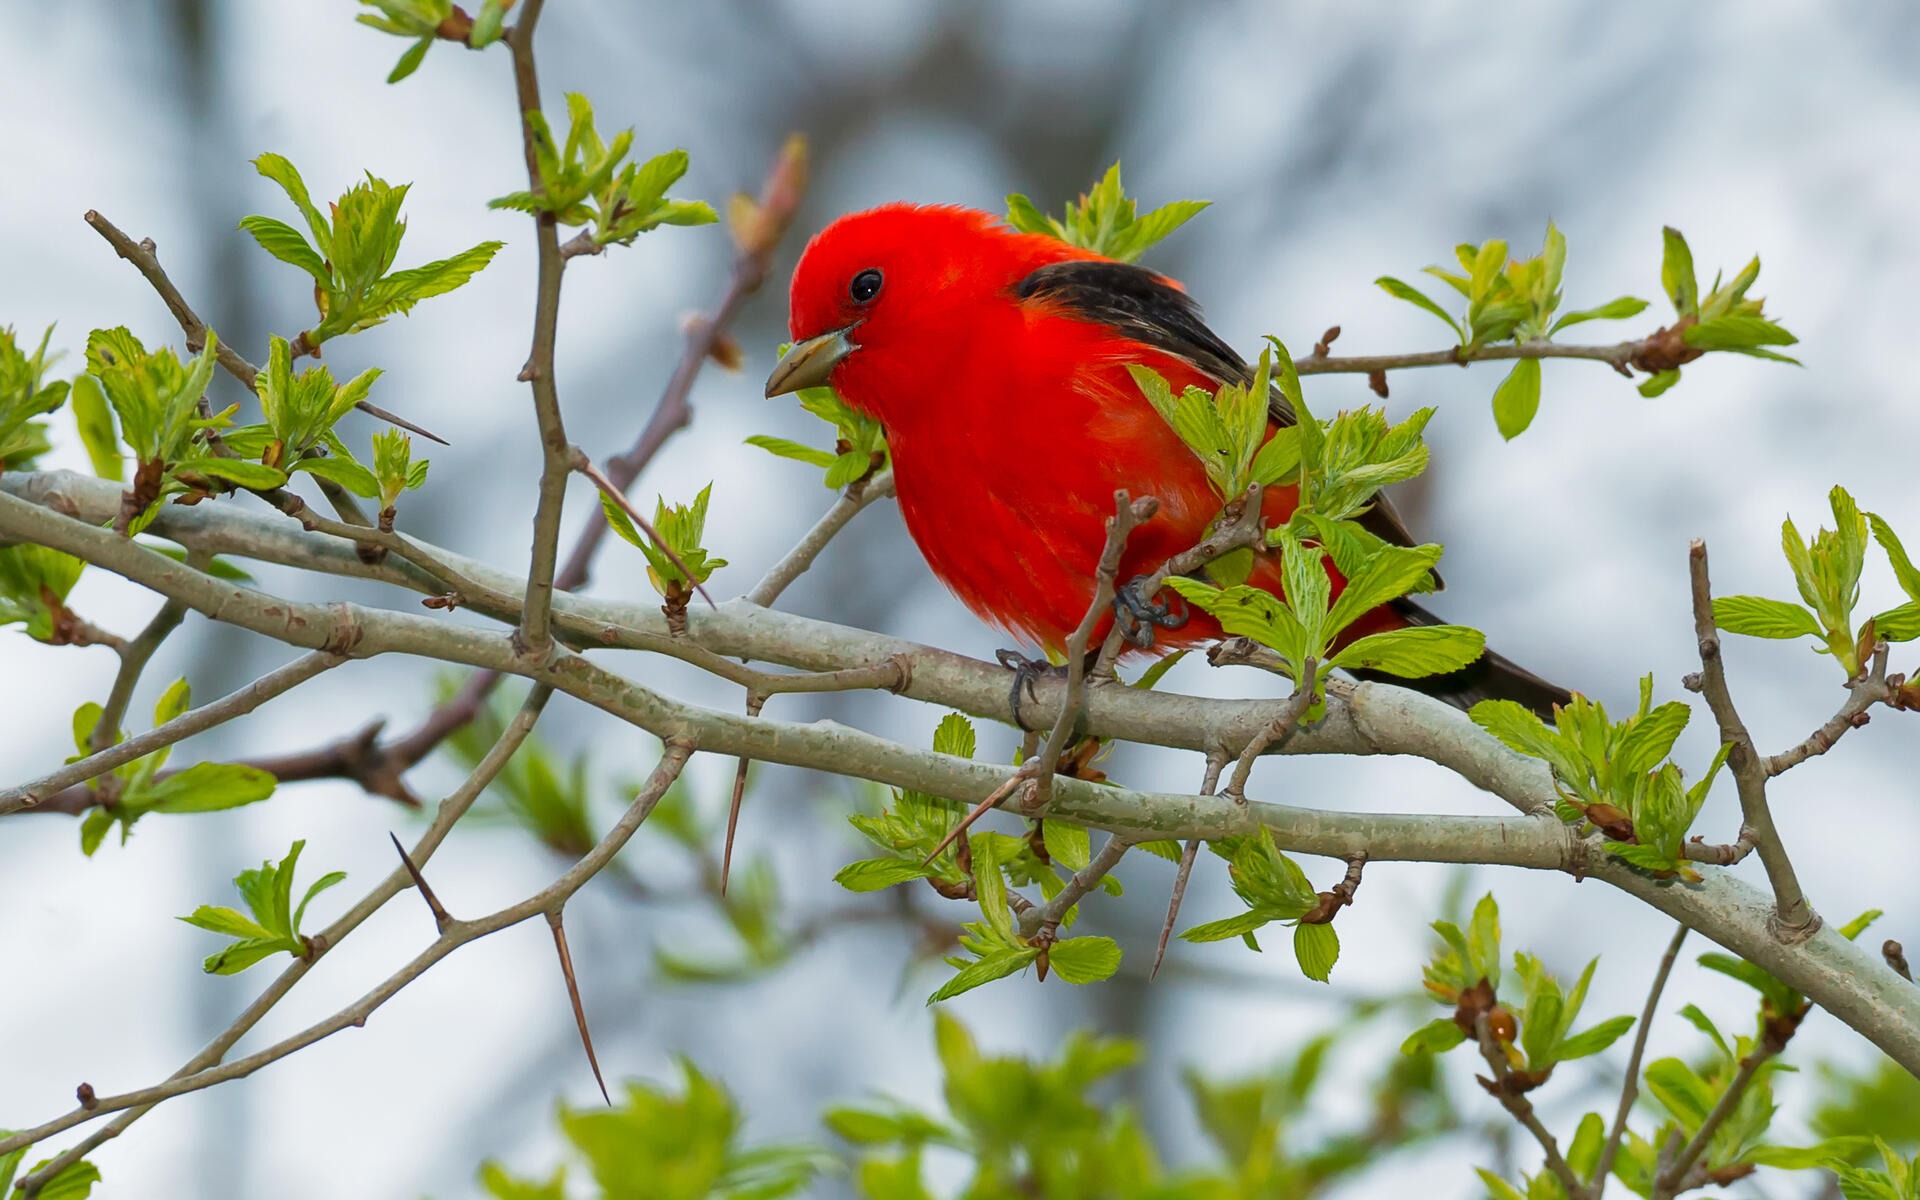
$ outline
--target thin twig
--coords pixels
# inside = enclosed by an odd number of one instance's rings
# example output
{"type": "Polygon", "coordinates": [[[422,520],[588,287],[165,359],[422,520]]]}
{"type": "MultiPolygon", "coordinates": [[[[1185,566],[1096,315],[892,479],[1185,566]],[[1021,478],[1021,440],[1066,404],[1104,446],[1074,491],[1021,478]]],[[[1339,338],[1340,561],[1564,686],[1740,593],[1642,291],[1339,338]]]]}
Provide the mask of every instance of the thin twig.
{"type": "MultiPolygon", "coordinates": [[[[534,216],[537,251],[537,282],[532,344],[519,378],[529,384],[544,455],[533,527],[527,592],[516,639],[521,649],[539,657],[552,648],[550,621],[561,523],[567,479],[571,471],[570,454],[555,377],[555,349],[564,260],[560,254],[554,214],[537,212],[534,216]]],[[[535,31],[545,0],[525,0],[509,40],[530,191],[537,197],[544,193],[531,116],[541,110],[540,90],[533,49],[535,31]]]]}
{"type": "MultiPolygon", "coordinates": [[[[83,219],[112,246],[118,255],[133,264],[166,305],[185,335],[187,348],[196,353],[204,351],[209,329],[189,305],[167,275],[158,260],[155,246],[150,238],[136,242],[95,210],[88,210],[83,219]]],[[[216,359],[221,367],[250,390],[254,390],[259,370],[223,339],[216,348],[216,359]]],[[[384,409],[362,400],[354,407],[379,419],[445,445],[445,439],[384,409]]]]}
{"type": "Polygon", "coordinates": [[[1672,357],[1686,351],[1674,349],[1678,338],[1674,330],[1663,329],[1645,338],[1608,345],[1584,345],[1537,341],[1483,345],[1470,349],[1455,347],[1434,351],[1383,355],[1334,357],[1315,353],[1296,360],[1295,365],[1300,376],[1340,372],[1367,375],[1393,370],[1434,366],[1465,365],[1478,361],[1561,358],[1603,362],[1625,375],[1631,366],[1650,372],[1664,368],[1672,357]]]}
{"type": "Polygon", "coordinates": [[[1536,1140],[1544,1151],[1546,1167],[1559,1179],[1568,1197],[1579,1197],[1584,1193],[1580,1181],[1561,1153],[1554,1137],[1540,1122],[1533,1105],[1525,1096],[1510,1086],[1508,1063],[1504,1049],[1492,1032],[1490,1014],[1482,1011],[1475,1022],[1479,1047],[1493,1074],[1492,1080],[1481,1077],[1479,1081],[1536,1140]]]}
{"type": "Polygon", "coordinates": [[[664,756],[628,810],[588,854],[546,888],[517,903],[475,920],[455,922],[423,951],[353,1003],[305,1029],[255,1053],[172,1078],[160,1084],[120,1095],[99,1097],[93,1109],[80,1108],[5,1140],[29,1146],[105,1113],[150,1106],[161,1101],[246,1076],[344,1029],[361,1026],[386,1002],[459,947],[558,908],[605,867],[644,822],[693,752],[689,742],[669,739],[664,756]]]}
{"type": "Polygon", "coordinates": [[[1244,799],[1246,787],[1254,762],[1271,747],[1283,743],[1294,731],[1314,701],[1316,690],[1315,682],[1319,663],[1310,655],[1305,662],[1301,680],[1297,681],[1294,691],[1281,706],[1273,721],[1250,740],[1236,762],[1232,776],[1225,793],[1237,799],[1244,799]]]}
{"type": "Polygon", "coordinates": [[[0,816],[30,808],[68,787],[99,776],[205,730],[247,714],[264,703],[346,660],[344,655],[325,649],[313,651],[229,694],[169,720],[154,729],[97,752],[19,787],[0,793],[0,816]]]}
{"type": "Polygon", "coordinates": [[[1049,934],[1056,929],[1068,911],[1113,870],[1132,844],[1128,839],[1116,834],[1110,834],[1098,853],[1091,858],[1087,866],[1076,872],[1066,883],[1061,891],[1043,905],[1022,914],[1020,924],[1022,934],[1030,937],[1038,933],[1049,934]]]}
{"type": "Polygon", "coordinates": [[[1654,1197],[1670,1197],[1687,1188],[1689,1171],[1708,1147],[1713,1136],[1738,1105],[1745,1092],[1763,1065],[1778,1053],[1778,1047],[1765,1041],[1740,1062],[1737,1072],[1692,1137],[1655,1180],[1654,1197]]]}
{"type": "MultiPolygon", "coordinates": [[[[1131,532],[1155,516],[1160,502],[1151,496],[1133,500],[1124,489],[1114,492],[1115,513],[1106,522],[1106,541],[1096,566],[1093,595],[1079,624],[1068,637],[1064,652],[1067,672],[1066,696],[1037,760],[1032,760],[1037,802],[1044,803],[1050,796],[1052,778],[1084,707],[1088,672],[1087,653],[1093,632],[1103,620],[1119,625],[1113,610],[1121,562],[1131,532]]],[[[1119,645],[1102,646],[1103,657],[1119,645]]]]}
{"type": "MultiPolygon", "coordinates": [[[[90,748],[97,752],[110,747],[118,737],[134,692],[147,664],[163,642],[183,621],[188,610],[186,605],[176,600],[167,600],[138,635],[127,642],[120,650],[120,666],[89,741],[90,748]]],[[[204,569],[205,556],[188,555],[188,564],[204,569]]]]}
{"type": "MultiPolygon", "coordinates": [[[[791,225],[805,192],[807,155],[805,139],[790,137],[783,145],[762,184],[752,236],[739,238],[726,290],[714,309],[690,325],[680,356],[648,420],[629,449],[605,462],[605,473],[621,492],[628,490],[668,439],[691,422],[690,389],[717,348],[730,336],[730,328],[748,299],[761,288],[770,273],[773,253],[791,225]]],[[[596,508],[588,512],[587,521],[554,584],[562,591],[576,590],[586,582],[593,558],[607,531],[604,514],[596,508]]]]}
{"type": "Polygon", "coordinates": [[[1903,680],[1899,675],[1890,679],[1887,672],[1889,647],[1885,641],[1876,643],[1868,668],[1848,683],[1848,697],[1836,713],[1798,744],[1765,760],[1766,774],[1776,776],[1810,758],[1827,753],[1848,730],[1866,725],[1870,719],[1869,709],[1875,704],[1890,702],[1903,680]]]}
{"type": "Polygon", "coordinates": [[[658,532],[618,486],[594,464],[586,454],[577,447],[570,447],[568,454],[570,468],[588,478],[604,496],[613,501],[667,559],[688,583],[707,603],[709,608],[718,609],[711,596],[671,545],[666,542],[658,532]]]}
{"type": "Polygon", "coordinates": [[[1707,552],[1704,541],[1695,538],[1690,547],[1690,578],[1698,651],[1702,663],[1701,690],[1717,722],[1722,742],[1732,745],[1727,761],[1734,775],[1743,813],[1744,833],[1750,833],[1764,865],[1775,897],[1773,925],[1776,936],[1789,943],[1805,940],[1819,928],[1820,921],[1807,902],[1772,817],[1766,793],[1768,764],[1757,752],[1734,704],[1726,678],[1719,637],[1713,616],[1707,552]]]}
{"type": "Polygon", "coordinates": [[[764,607],[772,605],[790,584],[811,567],[820,552],[857,514],[875,501],[895,495],[894,480],[891,470],[884,471],[851,485],[819,521],[744,597],[751,602],[764,607]]]}
{"type": "Polygon", "coordinates": [[[1677,927],[1657,966],[1635,1035],[1614,1120],[1592,1175],[1591,1192],[1586,1200],[1601,1200],[1619,1150],[1633,1106],[1638,1096],[1640,1070],[1657,1006],[1683,943],[1691,930],[1682,922],[1677,927]]]}
{"type": "MultiPolygon", "coordinates": [[[[1192,838],[1186,841],[1179,862],[1166,916],[1157,940],[1154,960],[1148,976],[1150,982],[1156,977],[1165,955],[1202,839],[1192,838]]],[[[1200,794],[1211,795],[1215,793],[1227,758],[1225,752],[1216,750],[1208,754],[1200,794]]]]}
{"type": "MultiPolygon", "coordinates": [[[[331,946],[335,945],[412,883],[408,872],[397,868],[341,917],[312,939],[316,950],[310,957],[295,960],[223,1031],[170,1077],[169,1082],[185,1079],[214,1066],[286,996],[331,946]]],[[[462,784],[442,801],[431,825],[414,846],[408,859],[418,865],[427,862],[459,820],[494,780],[526,739],[552,693],[547,687],[535,686],[496,742],[462,784]]],[[[18,1185],[31,1195],[60,1172],[109,1140],[117,1137],[154,1107],[157,1100],[131,1107],[60,1154],[18,1185]]],[[[47,1134],[32,1130],[0,1140],[0,1156],[42,1139],[47,1134]]]]}

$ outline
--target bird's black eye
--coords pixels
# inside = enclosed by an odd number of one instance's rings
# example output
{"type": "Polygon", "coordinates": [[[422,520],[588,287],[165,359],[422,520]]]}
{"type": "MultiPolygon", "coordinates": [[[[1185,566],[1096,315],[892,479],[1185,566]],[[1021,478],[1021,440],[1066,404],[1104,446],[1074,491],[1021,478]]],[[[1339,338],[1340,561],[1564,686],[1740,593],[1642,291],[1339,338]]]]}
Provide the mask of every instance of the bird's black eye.
{"type": "Polygon", "coordinates": [[[854,302],[860,304],[870,303],[880,291],[883,281],[883,273],[878,269],[869,268],[858,272],[851,280],[849,291],[854,302]]]}

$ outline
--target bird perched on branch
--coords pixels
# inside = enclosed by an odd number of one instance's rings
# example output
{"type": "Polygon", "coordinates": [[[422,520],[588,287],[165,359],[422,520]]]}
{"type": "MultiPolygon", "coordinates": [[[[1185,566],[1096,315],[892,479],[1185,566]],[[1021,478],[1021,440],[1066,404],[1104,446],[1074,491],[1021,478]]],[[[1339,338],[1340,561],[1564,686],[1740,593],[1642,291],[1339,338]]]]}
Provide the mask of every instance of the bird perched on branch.
{"type": "MultiPolygon", "coordinates": [[[[1118,579],[1137,580],[1200,541],[1222,509],[1201,462],[1143,394],[1127,367],[1144,364],[1180,390],[1253,381],[1250,365],[1204,324],[1198,307],[1175,280],[1040,233],[1017,232],[989,213],[959,207],[893,204],[838,218],[810,241],[795,270],[790,296],[793,347],[767,380],[767,396],[829,383],[845,402],[885,427],[903,520],[934,573],[974,612],[1003,630],[1059,653],[1088,610],[1117,489],[1158,498],[1158,511],[1127,540],[1118,579]]],[[[1464,708],[1486,697],[1514,699],[1546,715],[1569,694],[1489,651],[1460,671],[1400,682],[1464,708]]],[[[1184,611],[1176,596],[1126,596],[1118,604],[1156,626],[1154,648],[1162,652],[1223,636],[1214,619],[1196,610],[1183,624],[1165,614],[1184,611]]],[[[1344,638],[1438,622],[1424,607],[1403,598],[1376,609],[1347,630],[1344,638]]],[[[1381,495],[1361,520],[1367,529],[1397,546],[1415,543],[1390,503],[1381,495]]],[[[1264,493],[1263,511],[1269,525],[1284,524],[1299,502],[1296,487],[1275,485],[1264,493]]],[[[1260,554],[1248,583],[1280,595],[1282,574],[1276,555],[1260,554]]],[[[1269,403],[1269,433],[1297,419],[1277,389],[1269,403]]],[[[1344,582],[1328,561],[1335,593],[1344,582]]]]}

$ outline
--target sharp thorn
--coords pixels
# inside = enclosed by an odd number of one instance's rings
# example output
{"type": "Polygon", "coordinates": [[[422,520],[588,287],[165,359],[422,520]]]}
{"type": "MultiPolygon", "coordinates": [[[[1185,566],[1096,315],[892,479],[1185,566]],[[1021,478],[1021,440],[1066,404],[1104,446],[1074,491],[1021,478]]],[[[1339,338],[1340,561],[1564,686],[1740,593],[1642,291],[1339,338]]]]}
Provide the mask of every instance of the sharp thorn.
{"type": "Polygon", "coordinates": [[[560,913],[556,911],[548,914],[548,920],[554,936],[557,952],[580,1037],[594,1077],[605,1102],[611,1108],[611,1101],[593,1045],[560,913]]]}
{"type": "Polygon", "coordinates": [[[363,400],[356,403],[355,407],[378,419],[442,445],[451,445],[447,440],[418,425],[411,422],[389,411],[363,400]]]}
{"type": "Polygon", "coordinates": [[[1185,845],[1171,893],[1168,911],[1157,944],[1155,957],[1149,975],[1150,982],[1155,978],[1164,958],[1200,844],[1200,839],[1195,838],[1188,841],[1185,845]]]}

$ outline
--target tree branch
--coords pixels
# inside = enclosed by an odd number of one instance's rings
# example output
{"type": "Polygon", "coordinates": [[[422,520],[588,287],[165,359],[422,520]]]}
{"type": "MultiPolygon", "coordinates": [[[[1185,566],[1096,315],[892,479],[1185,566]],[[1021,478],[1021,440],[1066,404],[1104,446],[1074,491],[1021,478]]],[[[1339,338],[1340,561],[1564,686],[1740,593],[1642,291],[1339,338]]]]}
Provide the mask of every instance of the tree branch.
{"type": "MultiPolygon", "coordinates": [[[[790,227],[806,189],[806,142],[796,136],[788,139],[762,183],[753,235],[739,239],[726,290],[714,310],[690,324],[682,352],[647,423],[627,451],[606,461],[605,473],[619,491],[626,492],[669,438],[692,422],[691,390],[702,369],[728,337],[730,328],[746,301],[761,288],[770,273],[773,252],[790,227]]],[[[576,590],[586,583],[594,557],[608,530],[603,512],[593,509],[554,585],[562,591],[576,590]]]]}
{"type": "Polygon", "coordinates": [[[1635,1035],[1614,1120],[1592,1175],[1590,1200],[1601,1200],[1619,1150],[1633,1106],[1638,1096],[1640,1070],[1657,1006],[1683,943],[1689,932],[1685,923],[1678,925],[1656,969],[1635,1035]]]}
{"type": "Polygon", "coordinates": [[[1817,930],[1821,922],[1807,902],[1771,814],[1766,792],[1768,762],[1757,753],[1750,735],[1737,712],[1726,678],[1713,612],[1705,542],[1695,538],[1690,547],[1690,581],[1698,648],[1703,669],[1699,678],[1700,689],[1718,723],[1721,741],[1732,746],[1727,760],[1735,778],[1743,815],[1743,835],[1750,833],[1772,887],[1775,901],[1771,924],[1778,939],[1789,943],[1802,940],[1817,930]]]}
{"type": "MultiPolygon", "coordinates": [[[[1233,804],[1225,798],[1143,793],[1060,779],[1049,813],[1139,839],[1235,836],[1265,823],[1284,850],[1344,857],[1363,849],[1376,861],[1418,857],[1572,870],[1627,892],[1807,994],[1912,1071],[1920,1072],[1920,992],[1835,931],[1823,928],[1799,945],[1784,945],[1770,932],[1753,889],[1708,865],[1699,884],[1678,889],[1637,874],[1551,819],[1394,817],[1233,804]]],[[[971,801],[1004,783],[1003,768],[930,754],[832,724],[801,725],[688,706],[651,692],[572,653],[531,663],[499,635],[422,616],[346,606],[364,634],[355,654],[394,651],[517,674],[568,692],[658,736],[694,736],[712,752],[815,768],[971,801]]],[[[1556,790],[1545,764],[1512,753],[1451,708],[1403,688],[1329,680],[1327,716],[1288,739],[1285,754],[1412,754],[1447,768],[1527,814],[1550,807],[1556,790]]],[[[99,488],[75,476],[8,474],[0,477],[0,536],[33,541],[83,558],[213,617],[295,644],[316,648],[335,617],[323,606],[299,604],[201,575],[135,543],[15,497],[14,492],[70,500],[79,509],[98,502],[99,488]]],[[[819,672],[867,666],[901,653],[912,667],[906,696],[992,719],[1005,713],[1005,671],[995,665],[880,635],[730,600],[714,613],[692,613],[687,639],[711,652],[819,672]]],[[[1087,687],[1087,727],[1096,736],[1195,750],[1241,744],[1272,719],[1267,702],[1214,700],[1096,682],[1087,687]]],[[[217,505],[166,509],[153,531],[182,541],[345,575],[405,583],[412,575],[399,567],[361,564],[336,543],[217,505]]],[[[593,644],[655,643],[664,637],[664,619],[652,606],[571,597],[555,610],[562,626],[593,644]]],[[[1062,687],[1042,681],[1037,711],[1057,715],[1062,687]]],[[[511,589],[511,576],[449,556],[472,574],[511,589]]]]}
{"type": "MultiPolygon", "coordinates": [[[[532,346],[519,378],[530,385],[543,452],[543,463],[533,527],[529,583],[515,639],[528,652],[540,656],[553,650],[550,623],[561,520],[567,481],[571,473],[570,451],[555,380],[555,350],[562,277],[566,261],[560,254],[555,217],[549,212],[534,214],[537,251],[537,281],[532,346]]],[[[529,186],[535,197],[544,194],[530,115],[541,110],[540,90],[533,49],[535,31],[545,0],[525,0],[509,41],[529,186]]]]}
{"type": "Polygon", "coordinates": [[[1476,1020],[1477,1041],[1483,1057],[1492,1071],[1493,1078],[1478,1077],[1478,1081],[1535,1139],[1543,1150],[1546,1167],[1559,1179],[1567,1196],[1573,1198],[1582,1197],[1585,1191],[1579,1179],[1560,1152],[1555,1138],[1540,1122],[1532,1104],[1525,1095],[1511,1086],[1506,1051],[1492,1032],[1490,1014],[1481,1011],[1476,1020]]]}
{"type": "Polygon", "coordinates": [[[340,651],[322,647],[258,678],[245,687],[166,722],[152,730],[104,749],[19,787],[0,793],[0,816],[36,806],[50,796],[203,731],[249,713],[262,704],[346,660],[340,651]]]}
{"type": "Polygon", "coordinates": [[[1435,351],[1368,356],[1331,356],[1319,352],[1295,360],[1298,375],[1349,373],[1371,375],[1392,370],[1434,366],[1465,365],[1480,361],[1555,358],[1589,360],[1605,363],[1624,376],[1629,374],[1629,366],[1651,373],[1671,361],[1674,355],[1689,350],[1684,344],[1676,351],[1674,331],[1664,328],[1644,338],[1605,345],[1564,344],[1548,341],[1490,344],[1468,349],[1457,346],[1435,351]]]}
{"type": "Polygon", "coordinates": [[[1776,776],[1810,758],[1824,754],[1849,730],[1869,724],[1869,710],[1874,704],[1890,702],[1905,679],[1899,676],[1888,677],[1889,645],[1884,642],[1877,642],[1868,670],[1848,683],[1848,698],[1836,713],[1800,743],[1765,760],[1766,775],[1776,776]]]}
{"type": "MultiPolygon", "coordinates": [[[[221,1062],[232,1047],[279,1003],[332,946],[336,945],[379,909],[411,885],[410,873],[398,868],[342,916],[313,939],[314,951],[309,958],[295,959],[240,1015],[204,1048],[170,1077],[169,1082],[188,1078],[221,1062]]],[[[513,720],[460,787],[442,801],[431,824],[407,856],[412,863],[425,864],[458,821],[499,774],[530,733],[552,692],[538,685],[532,689],[513,720]]],[[[30,1197],[45,1183],[107,1141],[117,1137],[154,1107],[150,1102],[131,1107],[50,1161],[45,1167],[16,1184],[30,1197]]],[[[46,1135],[30,1131],[0,1139],[0,1156],[33,1143],[46,1135]]]]}
{"type": "Polygon", "coordinates": [[[4,1139],[0,1146],[29,1145],[110,1112],[149,1107],[170,1098],[243,1077],[344,1029],[361,1026],[382,1005],[459,947],[534,917],[555,912],[606,865],[638,829],[679,774],[693,749],[688,743],[670,739],[663,758],[626,812],[591,851],[549,886],[522,901],[476,920],[454,920],[427,948],[354,1003],[295,1034],[253,1054],[170,1079],[158,1085],[118,1095],[99,1097],[92,1108],[80,1107],[35,1128],[4,1139]]]}
{"type": "Polygon", "coordinates": [[[815,525],[744,597],[749,602],[764,607],[771,606],[789,585],[809,569],[821,551],[856,515],[874,502],[895,495],[893,474],[890,469],[853,483],[815,525]]]}

